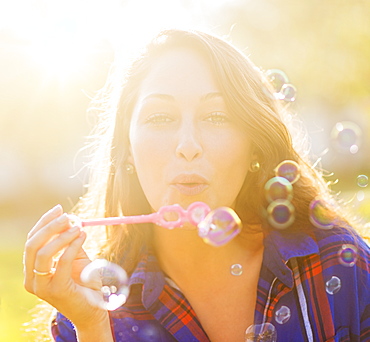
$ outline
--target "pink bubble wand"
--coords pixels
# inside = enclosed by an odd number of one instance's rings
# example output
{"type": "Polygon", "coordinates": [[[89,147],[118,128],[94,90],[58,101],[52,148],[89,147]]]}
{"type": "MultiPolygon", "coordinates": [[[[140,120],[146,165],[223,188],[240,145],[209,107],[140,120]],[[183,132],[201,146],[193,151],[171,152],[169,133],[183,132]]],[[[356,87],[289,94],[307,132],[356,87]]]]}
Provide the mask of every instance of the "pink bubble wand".
{"type": "Polygon", "coordinates": [[[108,225],[132,224],[143,223],[153,223],[165,228],[170,229],[183,226],[186,221],[198,227],[198,234],[205,242],[214,246],[223,246],[241,232],[241,221],[235,212],[231,208],[223,207],[211,211],[208,205],[202,202],[193,202],[185,211],[179,204],[170,205],[162,207],[157,212],[145,215],[113,217],[94,219],[81,219],[77,216],[73,215],[68,215],[72,224],[82,227],[108,225]],[[173,214],[177,215],[177,220],[171,220],[165,219],[168,214],[173,214]]]}

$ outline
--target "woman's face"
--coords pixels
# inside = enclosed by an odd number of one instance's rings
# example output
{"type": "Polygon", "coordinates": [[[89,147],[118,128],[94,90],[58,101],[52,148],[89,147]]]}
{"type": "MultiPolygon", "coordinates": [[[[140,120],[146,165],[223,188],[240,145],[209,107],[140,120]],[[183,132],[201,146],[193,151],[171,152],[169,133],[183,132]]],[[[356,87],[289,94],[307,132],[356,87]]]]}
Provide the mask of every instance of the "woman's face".
{"type": "Polygon", "coordinates": [[[167,52],[155,61],[141,86],[132,116],[129,133],[131,154],[130,158],[136,169],[141,186],[152,208],[157,211],[161,206],[178,203],[184,208],[196,201],[206,202],[212,209],[222,206],[232,207],[245,179],[251,159],[251,144],[248,135],[229,113],[214,77],[206,61],[198,54],[188,49],[179,48],[167,52]]]}

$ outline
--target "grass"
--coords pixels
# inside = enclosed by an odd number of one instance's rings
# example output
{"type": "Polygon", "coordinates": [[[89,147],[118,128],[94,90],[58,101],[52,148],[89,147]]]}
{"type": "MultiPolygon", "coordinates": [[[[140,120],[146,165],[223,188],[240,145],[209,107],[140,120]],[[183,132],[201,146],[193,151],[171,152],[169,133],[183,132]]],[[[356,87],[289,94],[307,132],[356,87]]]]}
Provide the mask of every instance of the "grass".
{"type": "Polygon", "coordinates": [[[31,342],[22,328],[22,324],[31,320],[31,315],[28,311],[38,303],[38,301],[36,297],[26,292],[23,286],[22,257],[22,248],[17,249],[3,250],[0,253],[0,263],[1,267],[0,274],[0,304],[0,328],[1,334],[0,341],[31,342]]]}

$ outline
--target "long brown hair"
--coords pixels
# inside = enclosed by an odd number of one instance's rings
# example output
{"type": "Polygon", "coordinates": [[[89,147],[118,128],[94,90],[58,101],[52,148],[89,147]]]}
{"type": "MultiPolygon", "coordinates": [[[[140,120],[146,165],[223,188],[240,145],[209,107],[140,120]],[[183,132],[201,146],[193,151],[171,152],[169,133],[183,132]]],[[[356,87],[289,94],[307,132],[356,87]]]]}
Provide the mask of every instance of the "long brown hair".
{"type": "MultiPolygon", "coordinates": [[[[264,209],[267,205],[264,192],[264,185],[274,174],[275,167],[284,160],[292,160],[300,164],[301,174],[300,178],[294,185],[294,196],[292,203],[295,208],[295,220],[289,230],[304,230],[310,228],[308,209],[310,202],[318,195],[329,201],[330,193],[319,172],[314,169],[306,158],[307,146],[298,146],[297,141],[304,142],[301,138],[294,140],[294,135],[302,132],[295,127],[289,131],[289,120],[287,107],[273,97],[271,86],[262,71],[255,67],[248,57],[224,40],[202,32],[175,30],[167,30],[162,32],[149,44],[144,52],[132,64],[125,76],[116,77],[113,82],[108,83],[98,100],[98,105],[103,107],[100,124],[97,130],[97,163],[93,168],[93,175],[87,195],[81,200],[79,211],[89,215],[102,215],[109,216],[145,214],[150,212],[150,207],[141,187],[136,174],[129,174],[126,170],[127,161],[129,156],[129,128],[130,120],[140,86],[155,60],[168,50],[183,47],[195,50],[205,58],[215,76],[230,113],[235,116],[251,139],[255,154],[261,166],[258,172],[248,173],[236,202],[236,212],[241,218],[244,225],[244,233],[251,232],[253,227],[265,222],[264,209]]],[[[129,225],[122,227],[106,227],[106,244],[101,253],[105,257],[123,266],[127,272],[131,273],[137,261],[141,248],[150,238],[150,225],[129,225]]]]}

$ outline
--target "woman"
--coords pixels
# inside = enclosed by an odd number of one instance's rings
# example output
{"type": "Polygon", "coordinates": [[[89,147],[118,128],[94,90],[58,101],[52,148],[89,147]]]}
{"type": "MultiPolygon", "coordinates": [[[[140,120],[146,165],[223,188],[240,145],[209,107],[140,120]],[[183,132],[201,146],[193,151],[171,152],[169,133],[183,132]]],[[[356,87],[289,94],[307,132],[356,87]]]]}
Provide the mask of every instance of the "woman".
{"type": "Polygon", "coordinates": [[[59,205],[44,215],[29,234],[25,252],[25,288],[53,305],[59,312],[53,322],[52,331],[56,341],[101,341],[365,341],[370,340],[369,248],[338,212],[320,175],[303,159],[304,151],[294,147],[287,127],[286,108],[280,104],[266,78],[245,56],[223,40],[200,32],[170,30],[161,33],[147,48],[144,54],[134,62],[123,84],[108,86],[112,102],[101,125],[102,138],[99,142],[100,162],[107,160],[108,169],[95,167],[96,175],[92,179],[89,190],[79,209],[80,214],[111,216],[149,214],[166,205],[178,204],[185,208],[197,200],[206,203],[212,209],[226,206],[234,209],[244,225],[241,234],[224,246],[216,247],[205,244],[198,236],[197,228],[189,224],[179,229],[168,230],[153,224],[130,225],[107,228],[106,244],[99,254],[121,266],[130,274],[130,297],[122,307],[109,313],[95,305],[93,299],[100,292],[80,283],[80,272],[90,261],[82,248],[87,233],[73,226],[59,205]],[[295,220],[279,227],[279,219],[271,220],[270,204],[277,198],[266,197],[266,183],[275,176],[277,165],[287,160],[299,166],[300,178],[286,185],[294,195],[284,205],[295,220]],[[313,226],[309,210],[324,210],[324,225],[313,226]],[[343,248],[349,248],[353,261],[343,265],[340,256],[343,248]],[[62,254],[52,273],[53,257],[62,250],[62,254]],[[117,104],[113,92],[119,92],[117,104]]]}

